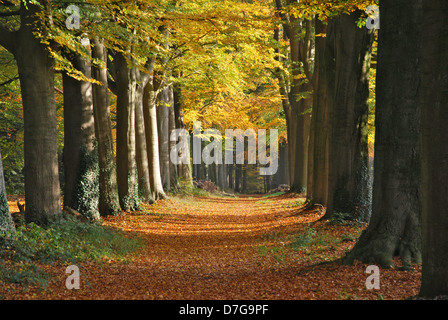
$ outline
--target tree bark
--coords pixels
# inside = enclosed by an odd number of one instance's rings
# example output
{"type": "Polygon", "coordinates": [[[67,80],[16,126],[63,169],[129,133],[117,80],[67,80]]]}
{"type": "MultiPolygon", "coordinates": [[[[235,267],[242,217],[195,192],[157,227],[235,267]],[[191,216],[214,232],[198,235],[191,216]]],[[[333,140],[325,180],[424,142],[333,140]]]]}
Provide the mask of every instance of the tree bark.
{"type": "MultiPolygon", "coordinates": [[[[312,203],[317,203],[325,206],[327,204],[328,194],[329,150],[329,145],[328,141],[329,133],[328,108],[328,99],[327,76],[328,69],[327,62],[326,41],[331,41],[329,38],[319,37],[315,40],[316,46],[315,71],[314,75],[315,87],[313,99],[313,107],[311,121],[310,138],[308,158],[308,176],[307,199],[312,203]]],[[[326,33],[326,27],[321,21],[316,21],[316,33],[326,33]]]]}
{"type": "Polygon", "coordinates": [[[380,3],[381,19],[381,27],[379,31],[376,98],[376,123],[373,196],[372,201],[372,216],[368,227],[362,234],[359,240],[347,257],[346,262],[351,263],[355,259],[367,263],[376,263],[386,267],[394,266],[393,260],[394,256],[400,256],[405,268],[414,261],[421,262],[421,218],[420,185],[419,108],[419,58],[421,27],[421,0],[410,3],[403,0],[387,0],[380,3]]]}
{"type": "MultiPolygon", "coordinates": [[[[282,0],[275,1],[278,14],[282,19],[283,30],[289,41],[291,72],[290,86],[289,91],[286,89],[284,76],[281,72],[277,72],[280,83],[280,91],[283,97],[283,105],[287,126],[289,169],[291,187],[291,191],[301,193],[307,191],[307,180],[308,170],[310,130],[311,122],[311,114],[308,109],[310,108],[312,103],[313,77],[310,66],[310,55],[309,57],[311,42],[312,22],[308,20],[303,20],[285,13],[285,5],[282,0]],[[305,37],[301,36],[302,30],[305,30],[305,37]],[[302,77],[304,72],[306,79],[302,77]]],[[[287,5],[292,5],[295,1],[291,0],[287,0],[287,5]]],[[[279,38],[279,34],[276,31],[275,37],[279,38]]]]}
{"type": "MultiPolygon", "coordinates": [[[[97,221],[101,218],[98,209],[98,176],[99,172],[98,165],[97,151],[95,147],[95,132],[93,108],[92,85],[90,82],[77,80],[64,73],[63,76],[64,100],[64,152],[63,156],[65,177],[64,192],[64,207],[67,206],[77,211],[90,221],[97,221]]],[[[69,57],[72,63],[74,68],[82,72],[86,77],[91,78],[91,69],[87,61],[78,55],[74,54],[69,57]]]]}
{"type": "Polygon", "coordinates": [[[153,74],[150,74],[150,78],[144,89],[144,96],[143,100],[144,106],[144,114],[146,135],[149,166],[151,191],[152,191],[154,200],[164,199],[167,198],[163,188],[160,171],[159,152],[158,132],[157,125],[156,96],[156,90],[154,86],[153,74]]]}
{"type": "MultiPolygon", "coordinates": [[[[108,89],[107,70],[106,66],[92,65],[92,78],[102,83],[100,84],[93,84],[92,90],[93,96],[95,132],[97,143],[99,167],[99,211],[101,216],[113,215],[117,215],[121,213],[118,197],[117,181],[115,160],[111,125],[108,89]]],[[[107,59],[106,50],[101,40],[95,37],[92,41],[92,60],[97,59],[106,65],[107,59]]]]}
{"type": "Polygon", "coordinates": [[[172,102],[170,98],[170,93],[171,87],[163,87],[158,97],[157,108],[157,124],[159,144],[159,156],[161,176],[162,180],[162,184],[165,190],[169,190],[171,187],[170,174],[169,143],[169,110],[172,102]]]}
{"type": "Polygon", "coordinates": [[[332,19],[328,24],[326,47],[328,55],[327,63],[333,65],[327,68],[329,72],[327,78],[329,92],[328,101],[330,127],[329,144],[329,164],[328,201],[325,219],[331,219],[333,212],[349,213],[352,219],[369,216],[370,207],[368,189],[369,178],[368,157],[368,113],[370,55],[373,42],[373,32],[366,28],[360,28],[355,24],[360,17],[360,12],[355,12],[349,15],[344,14],[332,19]]]}
{"type": "MultiPolygon", "coordinates": [[[[184,114],[182,100],[182,92],[180,87],[176,86],[173,91],[174,97],[174,107],[175,125],[177,129],[185,129],[185,125],[183,116],[184,114]]],[[[192,174],[191,161],[187,164],[182,163],[177,166],[178,177],[182,178],[186,184],[192,186],[192,174]]],[[[191,160],[190,159],[190,148],[187,150],[182,150],[182,152],[187,152],[187,159],[191,160]]],[[[182,153],[178,155],[182,158],[182,153]]],[[[189,138],[188,136],[185,138],[189,138]]]]}
{"type": "Polygon", "coordinates": [[[168,143],[169,147],[168,150],[169,172],[169,176],[171,189],[176,190],[179,188],[178,177],[179,177],[178,166],[173,163],[170,159],[170,153],[176,145],[176,141],[170,139],[172,133],[176,128],[175,106],[174,108],[175,101],[174,94],[174,90],[172,86],[170,86],[169,95],[170,104],[168,110],[169,114],[168,115],[168,124],[169,122],[168,131],[168,143]]]}
{"type": "Polygon", "coordinates": [[[60,217],[62,210],[61,206],[57,148],[57,128],[56,105],[54,93],[54,61],[50,56],[44,44],[33,34],[39,27],[43,27],[36,16],[44,10],[38,5],[28,3],[26,8],[22,2],[21,9],[21,26],[17,34],[15,56],[18,68],[22,94],[24,121],[25,178],[25,199],[26,203],[25,218],[27,223],[33,222],[37,224],[44,225],[60,217]]]}
{"type": "Polygon", "coordinates": [[[145,81],[138,70],[136,69],[138,81],[136,92],[135,117],[136,151],[136,160],[138,176],[138,183],[139,195],[142,202],[147,203],[153,203],[152,193],[150,183],[150,177],[148,157],[145,126],[143,106],[144,87],[146,86],[147,80],[145,81]]]}
{"type": "Polygon", "coordinates": [[[137,179],[135,136],[135,112],[137,81],[135,68],[127,63],[124,53],[117,53],[114,61],[117,77],[115,80],[117,87],[117,154],[117,179],[119,199],[120,205],[123,211],[133,211],[138,210],[140,206],[138,198],[137,179]]]}
{"type": "Polygon", "coordinates": [[[3,232],[15,232],[15,226],[10,212],[8,203],[7,199],[7,195],[4,177],[3,166],[2,162],[1,149],[0,152],[0,238],[3,232]]]}
{"type": "Polygon", "coordinates": [[[423,253],[422,278],[419,296],[432,297],[443,295],[448,295],[448,260],[446,254],[448,250],[448,244],[446,240],[448,227],[448,215],[446,202],[448,191],[448,165],[447,161],[448,149],[446,138],[448,134],[448,67],[446,60],[448,53],[448,27],[446,23],[448,19],[448,2],[441,0],[423,2],[423,12],[421,58],[421,85],[420,89],[421,131],[422,193],[422,247],[423,253]]]}

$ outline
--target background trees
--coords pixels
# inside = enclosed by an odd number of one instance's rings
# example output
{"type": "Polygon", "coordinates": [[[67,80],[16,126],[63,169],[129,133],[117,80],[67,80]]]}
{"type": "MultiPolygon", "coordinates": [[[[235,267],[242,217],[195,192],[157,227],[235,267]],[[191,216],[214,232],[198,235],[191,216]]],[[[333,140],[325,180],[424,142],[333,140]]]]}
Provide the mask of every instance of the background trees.
{"type": "MultiPolygon", "coordinates": [[[[300,2],[286,0],[245,2],[200,0],[190,1],[146,1],[115,3],[101,0],[79,1],[79,26],[67,28],[67,1],[0,1],[0,40],[2,57],[14,56],[17,72],[5,62],[3,87],[20,79],[20,96],[15,103],[23,106],[23,158],[24,174],[27,222],[45,224],[58,217],[64,207],[74,209],[92,221],[100,220],[100,216],[138,210],[140,201],[149,202],[165,198],[179,187],[182,178],[191,186],[191,179],[209,179],[222,188],[230,187],[238,192],[250,190],[252,185],[263,186],[267,192],[281,180],[290,181],[292,191],[306,195],[310,205],[319,204],[326,208],[325,220],[335,213],[344,213],[352,218],[368,220],[370,214],[368,152],[369,99],[375,98],[375,151],[372,220],[346,261],[360,260],[390,266],[398,254],[406,265],[421,260],[421,192],[423,188],[423,229],[427,266],[423,279],[434,279],[438,267],[428,248],[436,247],[440,256],[445,248],[437,246],[435,220],[444,226],[444,218],[433,212],[441,212],[444,185],[436,169],[444,166],[440,155],[444,126],[444,64],[440,62],[445,51],[443,19],[446,7],[435,0],[422,9],[421,2],[381,1],[381,28],[379,32],[375,97],[369,94],[371,61],[374,33],[365,27],[366,7],[376,1],[326,1],[300,2]],[[282,168],[278,175],[260,178],[251,174],[259,164],[249,164],[249,155],[244,152],[242,164],[171,164],[169,156],[175,141],[170,141],[170,132],[179,127],[193,133],[193,121],[200,121],[203,129],[195,138],[215,140],[227,151],[235,151],[237,145],[215,138],[208,129],[280,129],[282,168]],[[423,116],[421,139],[424,151],[420,160],[420,110],[423,116]],[[55,92],[62,93],[60,105],[55,92]],[[432,77],[439,80],[430,88],[432,77]],[[424,30],[421,26],[422,11],[424,15],[424,30]],[[57,155],[63,144],[63,156],[57,155]],[[422,169],[423,187],[419,183],[422,169]]],[[[2,129],[1,136],[19,142],[21,127],[10,120],[22,111],[17,107],[6,108],[1,122],[11,123],[11,128],[2,129]]],[[[11,106],[17,93],[12,89],[10,95],[2,94],[2,106],[11,106]]],[[[443,290],[427,280],[423,293],[443,290]]],[[[0,195],[6,192],[2,173],[0,181],[0,195]]],[[[8,212],[2,213],[8,225],[8,212]]]]}

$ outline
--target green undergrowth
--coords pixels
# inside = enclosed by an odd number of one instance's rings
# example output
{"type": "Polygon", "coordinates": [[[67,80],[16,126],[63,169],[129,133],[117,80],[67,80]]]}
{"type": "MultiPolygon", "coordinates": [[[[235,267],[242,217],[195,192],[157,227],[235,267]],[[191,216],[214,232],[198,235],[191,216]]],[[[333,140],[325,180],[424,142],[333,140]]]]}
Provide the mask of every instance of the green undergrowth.
{"type": "Polygon", "coordinates": [[[284,192],[280,191],[282,192],[271,193],[273,194],[264,195],[263,198],[273,197],[278,196],[285,194],[285,192],[284,192]]]}
{"type": "Polygon", "coordinates": [[[177,187],[175,190],[171,190],[170,194],[175,196],[182,197],[207,197],[211,196],[211,193],[203,189],[193,186],[194,185],[190,181],[185,179],[179,178],[177,187]]]}
{"type": "Polygon", "coordinates": [[[56,223],[44,228],[32,223],[18,227],[15,233],[10,232],[0,235],[0,280],[25,285],[37,285],[41,287],[46,287],[49,277],[39,266],[43,264],[52,264],[56,263],[77,264],[87,261],[98,261],[104,258],[112,258],[124,260],[127,255],[137,250],[141,244],[140,240],[135,237],[130,237],[122,232],[99,224],[83,223],[73,219],[67,219],[62,222],[56,223]]]}
{"type": "MultiPolygon", "coordinates": [[[[309,260],[324,261],[334,259],[333,255],[341,244],[348,241],[356,241],[362,229],[355,228],[345,229],[341,229],[337,232],[332,232],[338,227],[328,222],[327,227],[318,227],[308,226],[297,232],[285,234],[281,232],[272,233],[263,237],[263,241],[270,243],[258,246],[257,250],[259,255],[263,257],[272,257],[278,262],[283,262],[286,258],[294,256],[296,254],[304,254],[309,260]]],[[[343,228],[340,224],[338,228],[343,228]]]]}

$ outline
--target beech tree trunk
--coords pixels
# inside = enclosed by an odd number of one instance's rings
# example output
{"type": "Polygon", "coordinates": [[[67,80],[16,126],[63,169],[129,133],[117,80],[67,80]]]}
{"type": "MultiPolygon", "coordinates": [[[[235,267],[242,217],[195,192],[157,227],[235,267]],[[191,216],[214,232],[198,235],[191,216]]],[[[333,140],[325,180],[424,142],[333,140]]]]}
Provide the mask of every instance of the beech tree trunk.
{"type": "Polygon", "coordinates": [[[156,200],[167,198],[163,188],[160,171],[159,152],[158,132],[157,125],[156,96],[156,91],[154,85],[153,75],[151,74],[147,84],[144,89],[144,96],[143,100],[144,106],[145,130],[146,130],[147,148],[149,165],[151,190],[153,194],[153,199],[156,200]]]}
{"type": "MultiPolygon", "coordinates": [[[[327,75],[328,69],[327,64],[326,41],[332,40],[324,37],[318,37],[315,42],[316,44],[315,69],[314,74],[316,87],[313,98],[313,107],[311,121],[310,137],[308,159],[308,176],[307,199],[312,203],[320,204],[325,206],[327,204],[328,194],[329,153],[329,127],[327,75]]],[[[318,20],[316,20],[316,33],[326,33],[326,26],[318,20]]]]}
{"type": "Polygon", "coordinates": [[[15,226],[10,212],[8,203],[7,199],[7,195],[4,177],[3,166],[2,162],[1,149],[0,152],[0,238],[3,232],[15,232],[15,226]]]}
{"type": "MultiPolygon", "coordinates": [[[[92,77],[102,83],[102,85],[94,84],[92,88],[94,111],[95,132],[97,143],[99,167],[99,211],[101,216],[112,215],[117,215],[121,213],[118,196],[116,169],[112,135],[108,89],[107,70],[106,66],[92,65],[92,77]]],[[[92,41],[92,59],[97,59],[105,64],[107,60],[106,50],[101,40],[95,37],[92,41]]]]}
{"type": "Polygon", "coordinates": [[[43,12],[40,6],[28,2],[27,9],[22,2],[21,9],[21,26],[16,35],[15,56],[18,68],[22,94],[24,125],[25,175],[25,199],[26,203],[25,218],[27,223],[33,222],[37,224],[44,225],[58,218],[62,210],[61,206],[57,148],[57,127],[56,106],[54,92],[54,61],[49,55],[45,45],[33,34],[41,25],[35,15],[43,12]]]}
{"type": "MultiPolygon", "coordinates": [[[[185,125],[183,116],[184,112],[183,110],[181,89],[179,86],[175,87],[173,92],[174,96],[174,107],[175,127],[179,129],[185,129],[185,125]]],[[[190,162],[187,164],[182,163],[177,166],[178,177],[182,178],[188,185],[192,186],[192,173],[191,164],[190,162]]],[[[179,153],[179,157],[183,157],[182,156],[181,152],[186,152],[188,153],[186,157],[190,160],[190,148],[187,150],[181,150],[179,153]]],[[[189,138],[188,136],[185,138],[189,138]]]]}
{"type": "Polygon", "coordinates": [[[168,115],[169,120],[168,135],[168,153],[169,169],[169,173],[170,183],[171,189],[177,190],[179,187],[178,180],[179,174],[178,170],[178,166],[173,163],[170,159],[170,154],[171,150],[175,147],[177,141],[172,141],[170,138],[171,134],[176,128],[176,122],[174,102],[174,90],[172,86],[170,86],[169,95],[170,104],[168,110],[169,114],[168,115]]]}
{"type": "Polygon", "coordinates": [[[135,110],[137,85],[136,72],[134,67],[129,65],[123,53],[117,53],[114,60],[116,72],[117,98],[117,161],[117,177],[119,200],[122,210],[127,211],[134,211],[140,208],[138,197],[136,159],[135,134],[135,110]]]}
{"type": "MultiPolygon", "coordinates": [[[[280,92],[283,97],[282,102],[287,125],[289,176],[290,174],[291,191],[301,193],[307,191],[309,151],[311,116],[309,109],[312,103],[313,79],[313,73],[310,66],[310,48],[312,45],[312,22],[308,20],[299,18],[286,13],[285,6],[294,4],[295,0],[275,0],[277,14],[283,19],[282,24],[284,33],[289,41],[291,77],[287,83],[285,76],[281,71],[277,71],[277,76],[280,83],[280,92]],[[306,77],[307,82],[300,76],[304,73],[306,77]]],[[[277,30],[274,36],[279,41],[279,35],[277,30]]]]}
{"type": "Polygon", "coordinates": [[[448,260],[447,256],[448,248],[447,234],[448,226],[448,209],[447,205],[448,183],[448,165],[447,161],[448,147],[446,140],[448,133],[448,67],[447,63],[448,49],[448,2],[441,0],[423,2],[423,20],[422,27],[420,99],[421,123],[421,135],[422,147],[421,151],[422,169],[422,243],[423,257],[421,286],[419,295],[429,297],[448,295],[448,260]]]}
{"type": "Polygon", "coordinates": [[[369,178],[368,157],[368,113],[370,55],[373,42],[373,32],[366,28],[360,28],[355,24],[360,17],[360,12],[355,12],[349,15],[344,14],[332,19],[328,24],[326,45],[327,55],[327,62],[328,102],[330,127],[329,144],[329,173],[327,210],[324,218],[329,219],[334,212],[348,213],[352,218],[369,217],[370,207],[368,189],[369,178]]]}
{"type": "Polygon", "coordinates": [[[346,262],[351,263],[354,259],[367,263],[375,263],[385,267],[394,266],[393,257],[400,256],[405,268],[412,262],[421,262],[421,231],[420,174],[419,117],[419,58],[422,8],[421,1],[408,2],[403,0],[385,0],[380,3],[381,19],[381,27],[379,31],[376,100],[376,125],[372,215],[368,228],[363,232],[358,242],[347,257],[346,262]]]}
{"type": "Polygon", "coordinates": [[[145,126],[143,106],[143,101],[144,87],[147,82],[136,69],[138,81],[136,92],[135,114],[136,154],[136,160],[138,176],[138,183],[139,195],[142,202],[147,203],[153,203],[153,201],[150,183],[150,177],[148,157],[145,126]]]}
{"type": "Polygon", "coordinates": [[[169,190],[171,187],[170,174],[169,141],[169,110],[172,102],[170,98],[171,87],[164,87],[161,91],[158,97],[157,108],[157,122],[159,145],[159,156],[161,176],[162,180],[162,184],[165,190],[169,190]]]}
{"type": "MultiPolygon", "coordinates": [[[[98,196],[99,192],[98,183],[98,176],[99,172],[98,165],[97,151],[95,147],[95,132],[93,108],[92,85],[90,82],[77,80],[64,73],[63,76],[64,100],[64,152],[63,156],[65,177],[64,194],[64,205],[76,210],[91,221],[97,221],[101,218],[98,209],[98,196]]],[[[82,72],[86,77],[91,78],[91,69],[89,64],[82,58],[78,55],[72,55],[70,58],[74,68],[82,72]]]]}

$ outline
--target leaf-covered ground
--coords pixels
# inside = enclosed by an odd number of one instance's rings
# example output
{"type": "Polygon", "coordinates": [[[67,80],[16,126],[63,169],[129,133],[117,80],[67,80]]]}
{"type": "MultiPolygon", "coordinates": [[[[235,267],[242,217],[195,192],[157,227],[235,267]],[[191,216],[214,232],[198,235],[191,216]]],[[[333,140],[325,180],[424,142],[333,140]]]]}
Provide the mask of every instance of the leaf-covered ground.
{"type": "MultiPolygon", "coordinates": [[[[225,300],[244,299],[270,300],[297,299],[303,300],[380,299],[404,299],[417,295],[420,286],[421,266],[415,266],[414,270],[380,269],[380,289],[366,289],[366,280],[369,274],[365,273],[367,265],[358,263],[352,266],[342,265],[341,258],[354,244],[364,225],[358,224],[342,224],[319,221],[322,213],[318,208],[305,209],[303,198],[290,195],[269,196],[250,196],[235,198],[212,197],[178,198],[174,197],[143,208],[140,212],[105,219],[104,224],[124,231],[143,240],[143,246],[135,253],[123,260],[106,259],[100,262],[84,262],[79,265],[80,269],[81,288],[77,290],[68,290],[65,285],[66,278],[65,265],[46,265],[42,267],[53,276],[46,290],[30,287],[26,289],[19,285],[7,284],[0,287],[0,296],[7,299],[152,299],[225,300]]],[[[11,210],[17,211],[16,206],[11,202],[11,210]]]]}

